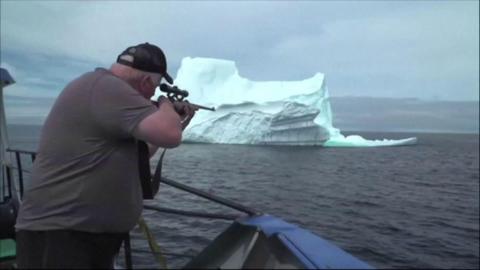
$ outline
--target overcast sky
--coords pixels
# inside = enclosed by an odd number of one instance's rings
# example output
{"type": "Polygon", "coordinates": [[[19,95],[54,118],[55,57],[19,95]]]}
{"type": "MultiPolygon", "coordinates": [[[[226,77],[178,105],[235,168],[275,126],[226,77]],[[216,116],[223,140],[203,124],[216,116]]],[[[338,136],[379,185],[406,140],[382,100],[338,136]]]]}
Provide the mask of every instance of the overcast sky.
{"type": "Polygon", "coordinates": [[[302,80],[322,71],[332,96],[413,97],[429,100],[479,100],[479,1],[471,1],[250,1],[171,1],[5,1],[1,0],[1,66],[10,69],[18,83],[7,90],[7,95],[55,97],[69,80],[97,66],[107,66],[128,46],[148,41],[162,47],[167,55],[170,71],[174,77],[184,56],[221,58],[236,61],[241,76],[254,80],[302,80]]]}

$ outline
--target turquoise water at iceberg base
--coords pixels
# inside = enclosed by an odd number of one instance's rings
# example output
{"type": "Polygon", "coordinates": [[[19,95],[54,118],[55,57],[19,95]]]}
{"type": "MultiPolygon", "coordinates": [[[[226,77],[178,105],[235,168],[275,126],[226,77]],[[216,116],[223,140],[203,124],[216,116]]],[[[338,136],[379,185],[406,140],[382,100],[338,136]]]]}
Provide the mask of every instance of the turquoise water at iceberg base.
{"type": "MultiPolygon", "coordinates": [[[[163,165],[164,175],[170,178],[271,214],[303,227],[321,236],[375,267],[382,268],[479,268],[479,134],[375,133],[354,132],[368,139],[383,138],[399,139],[416,136],[419,144],[413,146],[368,148],[343,148],[187,144],[167,151],[163,165]]],[[[179,268],[189,260],[188,256],[196,254],[229,225],[229,222],[177,216],[144,211],[145,218],[166,256],[168,267],[179,268]],[[182,254],[182,258],[169,253],[182,254]]],[[[160,206],[182,209],[236,214],[237,212],[161,184],[154,203],[160,206]]],[[[10,140],[14,147],[35,150],[39,132],[38,126],[9,126],[10,140]]],[[[133,259],[135,267],[158,267],[152,255],[148,252],[148,243],[136,228],[132,233],[132,242],[135,252],[133,259]]],[[[119,265],[124,265],[122,254],[117,260],[119,265]]],[[[158,158],[157,154],[152,161],[152,166],[156,165],[158,158]]]]}

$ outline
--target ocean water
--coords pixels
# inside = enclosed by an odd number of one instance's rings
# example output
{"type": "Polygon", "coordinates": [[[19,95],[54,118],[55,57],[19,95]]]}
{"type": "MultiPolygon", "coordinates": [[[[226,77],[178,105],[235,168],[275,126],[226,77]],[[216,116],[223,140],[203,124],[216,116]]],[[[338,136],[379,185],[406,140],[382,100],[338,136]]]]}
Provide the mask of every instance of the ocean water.
{"type": "MultiPolygon", "coordinates": [[[[479,134],[352,133],[343,132],[347,135],[359,134],[369,139],[418,137],[419,143],[414,146],[379,148],[341,148],[186,144],[166,152],[163,168],[164,176],[232,200],[299,225],[321,236],[375,267],[382,268],[479,268],[479,134]]],[[[144,217],[166,257],[169,268],[177,268],[183,265],[228,226],[230,222],[199,218],[183,217],[149,211],[144,211],[144,217]]],[[[234,214],[238,212],[177,190],[162,184],[153,204],[161,206],[181,209],[234,214]]],[[[9,126],[11,147],[35,150],[39,134],[38,126],[9,126]]],[[[133,260],[135,267],[156,267],[155,260],[148,251],[148,243],[137,229],[132,233],[133,260]]],[[[152,166],[156,165],[158,158],[157,154],[152,161],[152,166]]],[[[122,255],[117,262],[123,264],[122,255]]]]}

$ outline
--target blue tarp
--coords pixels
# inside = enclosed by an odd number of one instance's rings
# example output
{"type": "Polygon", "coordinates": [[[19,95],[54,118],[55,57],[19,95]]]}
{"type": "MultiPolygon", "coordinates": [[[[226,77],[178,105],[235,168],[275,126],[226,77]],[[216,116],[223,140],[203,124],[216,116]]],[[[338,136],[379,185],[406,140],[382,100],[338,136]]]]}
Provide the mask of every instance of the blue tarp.
{"type": "Polygon", "coordinates": [[[257,227],[265,233],[269,237],[278,237],[287,248],[309,269],[373,269],[373,267],[349,254],[338,247],[332,244],[311,232],[272,216],[266,215],[239,220],[240,224],[257,227]]]}

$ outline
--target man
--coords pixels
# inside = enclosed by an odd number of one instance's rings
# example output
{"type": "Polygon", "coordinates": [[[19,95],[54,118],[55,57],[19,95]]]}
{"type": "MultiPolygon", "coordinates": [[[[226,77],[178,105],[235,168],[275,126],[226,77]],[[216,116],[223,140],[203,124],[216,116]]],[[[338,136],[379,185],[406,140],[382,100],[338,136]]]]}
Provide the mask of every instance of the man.
{"type": "Polygon", "coordinates": [[[113,259],[127,233],[135,226],[142,211],[142,194],[139,176],[137,144],[139,140],[147,142],[152,156],[158,147],[171,148],[180,145],[182,133],[197,109],[185,102],[172,104],[167,98],[159,98],[158,109],[150,100],[163,77],[170,85],[174,82],[168,74],[165,56],[161,49],[148,43],[130,47],[120,54],[109,70],[99,68],[92,72],[87,73],[69,83],[58,97],[43,127],[36,160],[33,166],[31,182],[23,200],[16,223],[17,235],[17,261],[19,268],[113,268],[113,259]]]}

